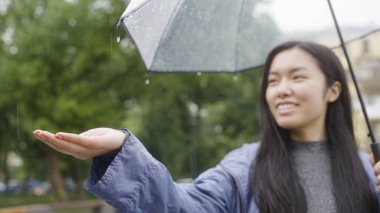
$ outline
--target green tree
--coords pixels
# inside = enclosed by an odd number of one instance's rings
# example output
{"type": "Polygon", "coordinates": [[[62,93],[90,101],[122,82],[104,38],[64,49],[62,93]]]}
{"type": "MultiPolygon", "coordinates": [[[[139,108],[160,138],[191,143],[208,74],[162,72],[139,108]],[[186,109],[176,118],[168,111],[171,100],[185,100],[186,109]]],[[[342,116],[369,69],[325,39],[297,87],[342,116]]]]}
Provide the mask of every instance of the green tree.
{"type": "MultiPolygon", "coordinates": [[[[23,156],[25,171],[28,176],[43,178],[49,175],[57,199],[66,199],[67,195],[63,186],[63,177],[74,176],[79,186],[87,174],[90,162],[82,162],[60,154],[34,139],[31,134],[32,130],[38,128],[56,131],[80,132],[87,129],[100,126],[120,127],[124,126],[129,128],[137,135],[152,154],[166,165],[175,179],[185,177],[194,177],[202,171],[214,165],[230,150],[257,138],[259,129],[258,118],[258,97],[261,75],[261,69],[252,70],[234,75],[228,74],[204,74],[200,76],[193,74],[175,75],[177,74],[153,75],[149,77],[150,83],[145,85],[145,70],[134,46],[125,38],[120,44],[116,42],[117,34],[124,34],[114,28],[125,6],[122,0],[80,0],[53,1],[41,0],[30,1],[24,0],[12,1],[6,13],[1,16],[0,34],[3,38],[0,43],[0,111],[0,131],[2,138],[0,149],[0,165],[6,165],[4,156],[12,150],[23,156]],[[9,34],[9,40],[5,39],[4,34],[9,34]]],[[[265,22],[268,31],[274,30],[265,22]]],[[[83,197],[83,192],[78,191],[78,197],[83,197]]]]}
{"type": "MultiPolygon", "coordinates": [[[[149,89],[139,105],[145,106],[138,114],[141,118],[141,128],[137,129],[137,133],[150,152],[167,166],[174,178],[195,177],[202,171],[216,164],[228,151],[252,140],[258,137],[258,95],[261,77],[260,69],[239,74],[235,77],[230,74],[205,74],[199,77],[194,74],[178,75],[167,74],[163,75],[153,75],[150,80],[149,89]]],[[[133,123],[127,122],[127,126],[133,127],[133,123]]]]}
{"type": "MultiPolygon", "coordinates": [[[[123,1],[40,1],[12,1],[7,11],[4,15],[5,31],[12,31],[11,42],[2,45],[2,53],[1,60],[7,62],[1,69],[1,83],[2,95],[0,104],[5,122],[2,126],[4,144],[16,144],[17,146],[9,146],[18,152],[23,156],[26,169],[30,175],[47,174],[54,187],[54,193],[57,199],[66,199],[67,197],[63,184],[62,169],[80,172],[85,164],[81,161],[69,164],[65,163],[61,155],[33,139],[31,133],[33,129],[40,128],[53,131],[63,130],[73,132],[78,132],[98,126],[110,126],[119,127],[125,113],[123,102],[128,97],[127,88],[131,86],[127,78],[126,70],[133,70],[137,72],[143,68],[132,59],[137,58],[136,53],[129,48],[123,52],[117,46],[116,40],[117,32],[115,26],[124,6],[123,1]],[[125,60],[129,55],[131,60],[125,60]]],[[[84,177],[78,173],[76,177],[84,177]]]]}

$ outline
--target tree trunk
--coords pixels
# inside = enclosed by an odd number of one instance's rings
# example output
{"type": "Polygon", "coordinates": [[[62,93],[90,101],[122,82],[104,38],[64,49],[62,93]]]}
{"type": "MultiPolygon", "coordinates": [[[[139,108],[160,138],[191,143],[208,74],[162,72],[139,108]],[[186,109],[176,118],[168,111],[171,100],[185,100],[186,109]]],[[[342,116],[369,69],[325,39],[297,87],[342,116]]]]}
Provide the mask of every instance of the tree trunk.
{"type": "Polygon", "coordinates": [[[9,169],[7,162],[7,156],[8,156],[6,152],[5,152],[1,154],[0,159],[0,168],[2,168],[2,171],[0,171],[0,177],[1,175],[3,176],[3,180],[5,185],[5,190],[8,191],[9,187],[9,182],[10,178],[9,169]]]}
{"type": "Polygon", "coordinates": [[[84,199],[85,199],[85,192],[83,187],[82,187],[84,180],[83,173],[83,169],[82,162],[77,160],[74,163],[76,176],[75,180],[77,187],[77,199],[81,200],[84,199]]]}
{"type": "Polygon", "coordinates": [[[52,185],[52,189],[55,200],[60,201],[65,201],[68,199],[68,195],[64,185],[64,181],[59,168],[59,162],[58,153],[49,151],[48,154],[48,177],[52,185]]]}

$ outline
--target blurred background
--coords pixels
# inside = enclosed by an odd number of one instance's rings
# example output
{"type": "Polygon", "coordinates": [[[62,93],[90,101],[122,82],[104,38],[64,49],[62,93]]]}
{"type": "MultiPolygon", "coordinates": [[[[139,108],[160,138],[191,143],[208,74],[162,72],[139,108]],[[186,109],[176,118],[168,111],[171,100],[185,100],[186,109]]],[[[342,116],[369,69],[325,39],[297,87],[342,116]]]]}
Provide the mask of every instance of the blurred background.
{"type": "MultiPolygon", "coordinates": [[[[92,161],[83,161],[56,152],[34,138],[31,132],[36,129],[43,129],[53,132],[62,131],[79,133],[88,129],[103,126],[115,128],[127,127],[141,140],[153,156],[165,164],[176,181],[188,182],[204,170],[217,164],[227,152],[242,145],[259,139],[259,120],[258,97],[261,79],[261,67],[234,74],[218,73],[148,74],[132,42],[125,36],[125,32],[115,27],[128,2],[124,0],[65,0],[59,1],[37,0],[0,0],[0,212],[9,212],[11,208],[18,208],[21,213],[45,203],[46,212],[67,212],[95,212],[105,205],[85,190],[85,183],[92,161]]],[[[344,26],[346,34],[355,38],[347,46],[367,102],[369,115],[376,135],[380,138],[380,86],[378,82],[380,75],[380,44],[379,29],[353,25],[349,23],[344,26]],[[369,30],[370,34],[357,38],[369,30]]],[[[367,129],[353,92],[358,145],[364,150],[368,150],[367,129]]],[[[311,32],[318,40],[327,43],[337,36],[335,32],[318,29],[318,33],[311,32]]],[[[338,55],[344,60],[340,48],[335,48],[338,55]]],[[[267,25],[272,31],[277,25],[267,25]]]]}

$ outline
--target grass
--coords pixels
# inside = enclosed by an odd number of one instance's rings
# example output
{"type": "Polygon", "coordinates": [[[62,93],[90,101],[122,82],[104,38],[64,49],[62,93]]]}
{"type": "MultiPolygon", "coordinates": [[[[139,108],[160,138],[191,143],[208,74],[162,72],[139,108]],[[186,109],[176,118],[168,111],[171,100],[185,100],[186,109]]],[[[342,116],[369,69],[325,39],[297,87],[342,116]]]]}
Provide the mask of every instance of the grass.
{"type": "MultiPolygon", "coordinates": [[[[32,195],[0,195],[0,208],[4,208],[17,207],[29,205],[40,204],[46,204],[54,202],[54,200],[53,196],[49,195],[38,196],[32,195]]],[[[74,209],[60,210],[56,212],[60,213],[84,213],[91,212],[91,208],[80,208],[76,209],[74,209]]],[[[86,195],[86,199],[94,199],[95,197],[89,193],[87,194],[86,195]]],[[[73,196],[72,195],[69,199],[69,200],[74,201],[77,199],[73,196]]]]}
{"type": "Polygon", "coordinates": [[[9,207],[20,206],[36,204],[48,203],[53,202],[53,200],[52,196],[45,196],[25,195],[1,195],[0,198],[0,208],[9,207]]]}
{"type": "Polygon", "coordinates": [[[78,208],[76,209],[59,210],[55,212],[57,213],[92,213],[92,209],[88,208],[78,208]]]}

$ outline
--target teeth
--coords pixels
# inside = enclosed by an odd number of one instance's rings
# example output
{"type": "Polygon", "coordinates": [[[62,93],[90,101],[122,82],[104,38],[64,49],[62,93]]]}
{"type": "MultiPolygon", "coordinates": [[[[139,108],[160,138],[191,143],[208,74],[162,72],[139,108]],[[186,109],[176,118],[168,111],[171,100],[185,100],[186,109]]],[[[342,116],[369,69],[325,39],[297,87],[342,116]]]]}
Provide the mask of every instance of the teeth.
{"type": "Polygon", "coordinates": [[[289,109],[293,108],[297,105],[293,104],[281,104],[277,106],[277,108],[278,110],[289,109]]]}

